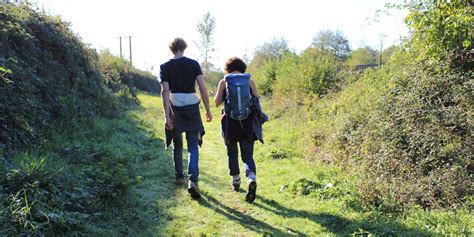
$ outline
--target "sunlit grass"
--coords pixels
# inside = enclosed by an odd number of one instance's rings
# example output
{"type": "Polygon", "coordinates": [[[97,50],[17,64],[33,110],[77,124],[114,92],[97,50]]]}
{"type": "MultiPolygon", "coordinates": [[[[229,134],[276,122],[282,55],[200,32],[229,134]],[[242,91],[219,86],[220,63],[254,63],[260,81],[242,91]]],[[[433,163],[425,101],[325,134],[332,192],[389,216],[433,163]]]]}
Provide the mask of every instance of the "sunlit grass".
{"type": "MultiPolygon", "coordinates": [[[[354,186],[350,176],[338,168],[326,165],[307,153],[305,147],[310,145],[306,133],[307,126],[299,119],[295,119],[290,116],[277,116],[264,125],[265,145],[257,143],[255,147],[255,158],[257,167],[258,197],[252,205],[244,201],[245,187],[239,192],[231,191],[225,147],[220,132],[220,109],[213,108],[214,121],[205,125],[206,133],[203,146],[200,151],[200,187],[203,197],[200,201],[195,201],[188,197],[185,186],[179,187],[174,185],[172,158],[170,150],[163,153],[163,147],[157,147],[156,151],[161,154],[159,160],[153,160],[142,167],[144,172],[150,174],[137,190],[152,198],[155,194],[153,204],[158,210],[157,222],[154,234],[160,235],[167,234],[190,235],[240,235],[249,236],[269,234],[276,235],[349,235],[355,233],[364,233],[402,235],[427,235],[439,233],[461,233],[457,228],[469,228],[469,216],[466,212],[460,216],[457,223],[450,222],[449,217],[420,210],[405,218],[387,217],[376,211],[368,212],[360,212],[350,207],[350,203],[356,200],[354,186]],[[291,191],[292,184],[303,177],[309,180],[333,184],[345,193],[332,195],[335,197],[323,198],[322,194],[299,195],[291,191]],[[419,216],[415,219],[428,218],[433,215],[438,216],[443,220],[437,230],[427,228],[409,216],[419,216]],[[284,151],[286,155],[273,159],[277,151],[284,151]]],[[[158,139],[163,139],[163,117],[160,98],[148,95],[138,95],[144,109],[137,115],[158,139]]],[[[326,192],[324,189],[317,192],[326,192]]]]}

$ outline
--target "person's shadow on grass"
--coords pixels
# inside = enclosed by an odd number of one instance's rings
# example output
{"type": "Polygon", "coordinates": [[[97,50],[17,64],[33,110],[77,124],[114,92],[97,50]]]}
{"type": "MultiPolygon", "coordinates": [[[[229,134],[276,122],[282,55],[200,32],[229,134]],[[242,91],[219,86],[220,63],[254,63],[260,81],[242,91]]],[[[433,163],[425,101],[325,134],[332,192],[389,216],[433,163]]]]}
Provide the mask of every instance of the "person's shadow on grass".
{"type": "MultiPolygon", "coordinates": [[[[275,235],[279,236],[288,235],[292,235],[283,231],[272,226],[262,221],[258,220],[251,216],[238,211],[223,204],[217,200],[206,193],[202,192],[201,193],[202,198],[198,200],[199,204],[210,209],[215,211],[217,213],[226,217],[230,220],[236,222],[242,226],[250,230],[265,236],[270,236],[275,235]]],[[[294,231],[292,233],[300,235],[302,234],[294,231]]]]}
{"type": "Polygon", "coordinates": [[[368,231],[373,234],[385,236],[396,236],[400,235],[419,236],[430,236],[430,233],[420,230],[407,227],[399,223],[388,218],[365,219],[358,221],[351,220],[331,213],[312,213],[307,211],[290,209],[280,204],[274,200],[270,200],[258,195],[258,202],[255,202],[254,205],[266,211],[272,212],[277,215],[287,218],[304,218],[322,226],[328,230],[328,231],[338,235],[343,235],[368,236],[368,231]]]}

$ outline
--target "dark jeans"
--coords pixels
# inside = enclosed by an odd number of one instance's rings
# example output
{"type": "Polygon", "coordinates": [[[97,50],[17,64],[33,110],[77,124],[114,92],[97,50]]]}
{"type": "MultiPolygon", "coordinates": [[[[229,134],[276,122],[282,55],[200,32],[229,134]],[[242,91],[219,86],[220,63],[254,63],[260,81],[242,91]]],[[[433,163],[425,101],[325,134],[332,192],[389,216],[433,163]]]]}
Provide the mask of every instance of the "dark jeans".
{"type": "MultiPolygon", "coordinates": [[[[198,132],[186,132],[186,136],[188,151],[188,178],[193,182],[198,182],[199,171],[198,164],[199,159],[198,136],[198,132]]],[[[184,178],[183,169],[183,160],[182,156],[183,148],[183,140],[182,133],[175,133],[173,140],[173,154],[175,170],[176,178],[184,178]]]]}
{"type": "MultiPolygon", "coordinates": [[[[244,170],[247,177],[250,171],[256,174],[256,166],[253,158],[254,142],[253,140],[243,139],[239,143],[240,147],[241,155],[242,160],[244,164],[244,170]]],[[[240,174],[238,158],[238,151],[237,142],[227,144],[228,164],[230,172],[232,176],[240,174]]]]}

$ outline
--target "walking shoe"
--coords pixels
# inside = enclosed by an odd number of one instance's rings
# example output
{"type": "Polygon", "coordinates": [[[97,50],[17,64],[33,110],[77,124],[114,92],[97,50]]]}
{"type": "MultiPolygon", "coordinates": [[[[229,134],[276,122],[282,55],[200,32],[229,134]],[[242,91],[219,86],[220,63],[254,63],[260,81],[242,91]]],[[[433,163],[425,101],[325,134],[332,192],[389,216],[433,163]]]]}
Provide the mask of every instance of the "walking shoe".
{"type": "Polygon", "coordinates": [[[234,191],[239,191],[240,189],[241,180],[240,175],[235,175],[234,177],[233,175],[232,182],[232,187],[234,191]]]}
{"type": "Polygon", "coordinates": [[[248,180],[248,190],[245,199],[247,202],[251,203],[255,200],[256,196],[256,194],[257,184],[255,180],[248,180]]]}
{"type": "Polygon", "coordinates": [[[182,178],[177,178],[175,182],[176,185],[181,185],[185,184],[185,180],[182,178]]]}
{"type": "Polygon", "coordinates": [[[197,199],[201,198],[200,194],[199,193],[198,184],[189,180],[188,185],[188,192],[193,199],[197,199]]]}

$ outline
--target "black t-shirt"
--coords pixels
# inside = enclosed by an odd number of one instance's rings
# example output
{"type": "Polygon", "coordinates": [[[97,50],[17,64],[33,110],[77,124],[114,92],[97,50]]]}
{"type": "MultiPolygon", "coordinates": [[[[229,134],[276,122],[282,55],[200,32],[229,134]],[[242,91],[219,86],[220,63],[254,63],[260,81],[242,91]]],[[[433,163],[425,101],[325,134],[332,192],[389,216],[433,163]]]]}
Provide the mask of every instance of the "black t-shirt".
{"type": "Polygon", "coordinates": [[[176,59],[171,59],[167,62],[161,65],[160,66],[160,74],[161,82],[169,82],[170,92],[173,93],[196,93],[195,86],[196,77],[202,74],[201,68],[198,62],[192,59],[185,57],[181,57],[176,59]]]}

